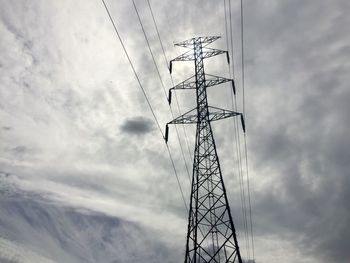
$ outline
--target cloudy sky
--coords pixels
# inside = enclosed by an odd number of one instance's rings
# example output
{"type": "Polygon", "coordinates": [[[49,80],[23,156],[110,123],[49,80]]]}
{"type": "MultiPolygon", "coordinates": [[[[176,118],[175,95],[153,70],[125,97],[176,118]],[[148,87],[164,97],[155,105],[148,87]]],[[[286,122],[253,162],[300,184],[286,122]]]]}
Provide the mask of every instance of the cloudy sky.
{"type": "MultiPolygon", "coordinates": [[[[35,242],[29,238],[35,231],[21,231],[25,220],[41,222],[42,217],[32,211],[45,211],[51,221],[65,218],[56,224],[73,228],[82,244],[92,236],[98,244],[100,235],[86,235],[74,228],[78,226],[76,212],[92,234],[102,220],[112,229],[120,222],[119,232],[111,234],[114,248],[119,242],[130,248],[142,235],[145,242],[136,249],[109,251],[114,261],[96,256],[95,262],[138,262],[143,258],[148,262],[183,262],[187,216],[165,145],[143,95],[100,0],[54,1],[1,0],[0,18],[0,176],[1,193],[0,240],[0,257],[5,262],[40,262],[35,250],[45,245],[47,235],[54,240],[56,232],[43,232],[35,242]],[[6,225],[12,220],[11,231],[6,225]],[[32,212],[19,212],[28,209],[32,212]]],[[[350,102],[350,29],[350,2],[346,0],[281,0],[245,0],[244,5],[246,119],[252,205],[255,240],[255,259],[257,263],[307,263],[350,262],[350,149],[349,125],[350,102]]],[[[213,47],[226,49],[224,1],[172,1],[150,0],[168,60],[184,52],[172,44],[199,35],[222,35],[213,47]]],[[[144,38],[131,0],[106,1],[162,128],[172,118],[166,98],[144,38]]],[[[219,155],[242,250],[242,255],[246,256],[235,152],[233,145],[233,121],[228,120],[214,125],[219,155]]],[[[194,128],[186,128],[187,142],[182,127],[179,131],[186,161],[184,162],[175,129],[171,127],[169,144],[186,198],[190,197],[186,166],[191,171],[191,155],[193,150],[194,128]]],[[[170,88],[172,84],[146,1],[135,0],[166,89],[170,88]]],[[[242,109],[240,33],[240,1],[231,0],[234,63],[237,92],[238,109],[242,109]]],[[[230,109],[229,84],[210,88],[208,101],[213,105],[230,109]]],[[[42,262],[59,262],[60,257],[69,262],[89,262],[85,259],[71,256],[73,252],[63,246],[58,249],[51,245],[52,254],[42,255],[42,262]]],[[[229,69],[224,57],[219,56],[206,61],[206,72],[229,77],[229,69]]],[[[181,63],[173,66],[173,80],[177,83],[193,74],[193,64],[181,63]]],[[[190,91],[178,91],[177,98],[182,113],[194,106],[194,94],[190,91]]],[[[180,114],[174,102],[174,115],[180,114]]],[[[84,247],[77,245],[76,252],[84,247]]]]}

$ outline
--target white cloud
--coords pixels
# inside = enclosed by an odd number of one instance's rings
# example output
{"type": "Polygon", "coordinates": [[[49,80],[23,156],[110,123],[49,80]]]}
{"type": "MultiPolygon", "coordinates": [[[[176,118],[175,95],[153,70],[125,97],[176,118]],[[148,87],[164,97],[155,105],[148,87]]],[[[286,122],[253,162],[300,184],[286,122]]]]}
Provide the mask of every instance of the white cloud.
{"type": "MultiPolygon", "coordinates": [[[[179,242],[186,229],[186,215],[162,138],[156,129],[142,136],[129,136],[120,130],[125,121],[139,116],[152,117],[100,1],[35,1],[30,3],[18,1],[2,3],[0,30],[1,34],[0,79],[0,165],[2,171],[16,175],[18,185],[34,192],[45,193],[51,198],[72,206],[87,208],[156,228],[179,242]]],[[[345,209],[343,202],[349,194],[336,181],[348,186],[346,161],[349,129],[347,119],[349,93],[347,88],[349,65],[348,30],[347,1],[340,0],[330,4],[323,0],[319,4],[288,1],[280,3],[248,1],[245,8],[247,120],[248,140],[253,194],[256,198],[253,212],[255,216],[257,237],[257,263],[274,259],[262,247],[284,241],[285,237],[277,238],[265,245],[265,237],[285,232],[293,233],[291,242],[283,251],[294,254],[293,247],[301,238],[307,242],[315,235],[316,229],[331,220],[318,206],[325,201],[322,192],[329,189],[337,193],[324,209],[337,213],[345,209]],[[297,223],[314,220],[311,210],[324,219],[320,224],[314,223],[305,229],[299,228],[297,223]],[[284,207],[289,204],[293,209],[293,216],[284,207]],[[327,177],[333,175],[334,182],[327,177]]],[[[171,42],[202,34],[217,35],[224,32],[223,4],[199,1],[188,2],[153,1],[153,6],[168,58],[178,56],[183,50],[171,47],[171,42]]],[[[107,1],[130,55],[162,126],[171,119],[166,99],[156,75],[131,3],[127,1],[107,1]]],[[[232,171],[232,141],[226,135],[231,132],[230,121],[214,125],[220,158],[238,229],[242,228],[237,180],[232,171]]],[[[141,1],[136,1],[166,86],[170,87],[171,83],[146,3],[141,1]]],[[[236,72],[239,107],[242,91],[240,87],[239,16],[238,3],[232,1],[234,28],[236,72]]],[[[189,189],[186,173],[174,128],[169,142],[187,198],[189,189]]],[[[228,86],[210,88],[210,103],[228,107],[227,94],[228,86]]],[[[222,58],[217,57],[206,64],[210,72],[227,77],[227,66],[222,58]]],[[[190,65],[176,64],[173,71],[175,83],[194,73],[190,65]]],[[[193,105],[193,93],[189,91],[178,95],[183,112],[193,105]]],[[[337,239],[332,237],[321,241],[309,253],[328,259],[332,253],[317,254],[325,244],[337,239]]],[[[193,146],[193,128],[188,130],[189,144],[193,146]]],[[[224,48],[226,39],[221,39],[217,45],[224,48]]],[[[338,220],[338,230],[342,230],[345,224],[338,220]]],[[[182,138],[184,130],[178,129],[182,138]]]]}

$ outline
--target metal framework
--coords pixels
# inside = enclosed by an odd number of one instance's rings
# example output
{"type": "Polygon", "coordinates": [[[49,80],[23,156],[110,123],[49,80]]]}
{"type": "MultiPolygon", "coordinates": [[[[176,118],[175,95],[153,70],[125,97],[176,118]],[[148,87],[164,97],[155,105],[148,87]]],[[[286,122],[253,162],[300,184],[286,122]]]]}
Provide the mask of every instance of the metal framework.
{"type": "Polygon", "coordinates": [[[234,225],[222,176],[221,170],[211,126],[211,122],[240,115],[243,129],[245,130],[243,115],[240,113],[208,106],[207,95],[207,88],[216,85],[227,82],[231,82],[234,91],[234,80],[207,74],[204,71],[204,59],[226,53],[229,64],[228,52],[205,47],[221,37],[215,36],[211,37],[196,37],[174,45],[191,49],[190,50],[170,61],[170,73],[172,70],[172,63],[175,61],[194,61],[195,67],[195,75],[181,83],[173,87],[169,91],[169,103],[171,103],[171,94],[173,90],[195,89],[197,97],[197,106],[192,110],[174,119],[166,125],[165,140],[168,142],[169,124],[197,124],[194,157],[192,183],[190,201],[186,247],[185,263],[202,263],[206,262],[217,263],[225,263],[242,262],[234,225]]]}

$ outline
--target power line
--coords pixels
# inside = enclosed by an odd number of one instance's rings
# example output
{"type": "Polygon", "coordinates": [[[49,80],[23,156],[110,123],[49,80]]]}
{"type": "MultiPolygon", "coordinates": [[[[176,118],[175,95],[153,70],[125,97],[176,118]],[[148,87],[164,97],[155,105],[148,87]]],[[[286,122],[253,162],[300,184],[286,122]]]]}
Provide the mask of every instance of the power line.
{"type": "Polygon", "coordinates": [[[114,22],[106,5],[104,0],[102,0],[103,3],[108,15],[116,33],[129,62],[129,63],[131,66],[134,74],[136,78],[144,96],[150,109],[153,116],[155,120],[159,130],[162,135],[163,139],[164,137],[164,135],[161,128],[159,123],[157,119],[153,109],[148,98],[146,93],[142,85],[138,76],[128,53],[123,42],[114,22]]]}
{"type": "MultiPolygon", "coordinates": [[[[165,64],[168,69],[168,59],[166,55],[164,47],[157,24],[153,11],[150,1],[151,0],[147,0],[148,6],[149,7],[152,18],[157,34],[158,39],[160,43],[163,54],[165,64]]],[[[191,161],[192,161],[192,157],[191,152],[189,147],[188,138],[186,130],[184,126],[182,126],[185,137],[185,141],[187,146],[188,153],[191,161]]],[[[176,104],[180,115],[182,114],[178,100],[177,93],[175,93],[176,104]]],[[[175,86],[174,83],[172,76],[169,71],[169,75],[171,80],[172,86],[175,86]]],[[[178,133],[177,126],[175,125],[177,133],[178,137],[179,136],[178,133]]],[[[183,149],[180,150],[183,152],[183,149]]],[[[170,32],[172,31],[170,30],[169,30],[170,32]]]]}
{"type": "MultiPolygon", "coordinates": [[[[227,50],[229,46],[228,32],[227,23],[227,13],[226,0],[224,0],[224,12],[225,24],[226,40],[227,50]]],[[[231,77],[231,68],[229,67],[228,66],[230,75],[231,77]]],[[[233,59],[232,57],[231,59],[233,59]]],[[[232,62],[233,64],[233,61],[232,62]]]]}
{"type": "MultiPolygon", "coordinates": [[[[134,0],[132,0],[134,8],[136,13],[146,41],[147,45],[153,61],[154,66],[155,66],[165,94],[166,99],[167,98],[165,90],[164,83],[162,79],[152,50],[148,39],[147,34],[144,28],[141,18],[134,0]]],[[[149,0],[147,0],[148,4],[152,17],[153,22],[155,26],[158,38],[159,41],[161,46],[164,58],[164,60],[167,66],[167,59],[163,45],[156,22],[154,16],[149,0]]],[[[187,164],[184,153],[179,134],[177,127],[178,126],[175,126],[178,139],[182,155],[186,168],[190,184],[191,184],[191,181],[187,164]]],[[[173,160],[171,156],[170,150],[168,144],[166,144],[167,148],[172,164],[172,165],[175,170],[175,165],[173,160]]],[[[181,115],[180,107],[178,103],[177,96],[176,98],[177,106],[180,113],[181,115]]],[[[175,118],[171,106],[169,105],[172,117],[175,118]]],[[[174,87],[174,83],[171,75],[170,74],[171,81],[174,87]]],[[[177,179],[179,186],[181,185],[177,175],[177,179]]],[[[184,130],[186,138],[187,140],[187,135],[185,129],[184,130]]],[[[188,142],[186,140],[187,146],[189,149],[188,142]]],[[[188,209],[186,203],[185,204],[187,211],[188,209]]],[[[199,231],[202,232],[201,228],[199,231]]]]}
{"type": "MultiPolygon", "coordinates": [[[[166,67],[168,67],[168,61],[163,44],[163,42],[160,35],[156,20],[152,9],[151,4],[149,0],[147,0],[147,1],[150,11],[155,28],[157,33],[158,39],[160,43],[163,54],[165,65],[166,63],[166,67]]],[[[189,146],[188,141],[187,133],[184,125],[182,125],[186,141],[187,147],[191,160],[192,160],[189,146]]],[[[175,93],[175,97],[178,110],[180,115],[182,114],[178,100],[177,93],[175,93]]],[[[169,71],[169,75],[173,86],[175,86],[174,83],[172,75],[171,75],[169,71]]],[[[179,141],[180,141],[179,134],[178,135],[177,125],[175,125],[176,130],[179,141]]],[[[203,236],[203,234],[202,230],[200,227],[199,230],[203,236]]],[[[183,150],[181,147],[181,151],[184,156],[183,150]]],[[[208,240],[206,240],[207,245],[209,246],[208,240]]],[[[171,106],[169,104],[170,108],[171,110],[171,106]]]]}
{"type": "MultiPolygon", "coordinates": [[[[157,72],[159,80],[160,80],[164,93],[164,94],[167,99],[167,96],[163,80],[162,79],[159,69],[156,62],[154,54],[152,50],[144,27],[139,13],[136,5],[134,0],[132,0],[133,6],[138,18],[139,23],[141,27],[142,31],[148,47],[149,53],[151,54],[152,60],[157,72]]],[[[191,182],[191,180],[189,171],[185,157],[179,134],[177,128],[176,129],[177,135],[183,159],[187,173],[190,184],[191,182]]],[[[171,107],[170,106],[170,111],[173,118],[174,118],[174,115],[171,107]]]]}
{"type": "MultiPolygon", "coordinates": [[[[244,44],[244,19],[243,0],[240,0],[240,6],[241,28],[241,62],[242,84],[243,115],[245,119],[246,117],[245,104],[245,71],[244,44]]],[[[247,183],[248,197],[249,208],[250,220],[251,234],[252,254],[254,260],[255,258],[254,244],[253,223],[252,217],[251,198],[250,188],[249,175],[248,157],[247,148],[247,144],[246,133],[244,133],[244,146],[245,150],[246,172],[247,183]]]]}
{"type": "Polygon", "coordinates": [[[167,95],[165,88],[164,83],[161,76],[158,66],[157,66],[153,52],[150,46],[150,44],[147,36],[142,22],[137,8],[134,0],[132,0],[133,6],[136,13],[144,36],[148,47],[148,49],[151,55],[156,70],[161,83],[163,90],[166,97],[167,95]]]}
{"type": "Polygon", "coordinates": [[[155,26],[158,38],[160,43],[164,58],[165,64],[168,65],[168,61],[169,61],[167,58],[165,51],[160,35],[158,28],[153,12],[151,5],[149,0],[147,0],[148,6],[149,7],[153,22],[155,26]]]}
{"type": "MultiPolygon", "coordinates": [[[[164,135],[154,111],[145,91],[142,85],[138,75],[136,71],[128,53],[124,44],[117,28],[112,17],[106,4],[104,0],[101,0],[104,6],[110,20],[116,33],[121,44],[125,54],[136,78],[149,107],[160,132],[163,139],[165,139],[164,135]]],[[[178,176],[173,159],[169,148],[167,144],[166,145],[166,146],[172,165],[178,184],[184,204],[187,211],[188,211],[188,209],[183,192],[178,176]]]]}
{"type": "MultiPolygon", "coordinates": [[[[248,227],[247,212],[246,206],[244,181],[242,165],[242,158],[240,140],[240,136],[237,121],[235,118],[234,123],[236,148],[238,167],[238,173],[239,181],[241,196],[241,201],[243,218],[243,222],[245,237],[245,241],[247,248],[247,257],[250,257],[249,234],[248,227]]],[[[232,78],[236,77],[235,76],[235,72],[233,50],[233,45],[232,22],[232,15],[231,2],[232,1],[228,0],[229,9],[230,41],[231,50],[232,70],[232,78]]],[[[237,110],[237,102],[236,95],[231,92],[231,100],[232,106],[236,112],[237,110]]],[[[225,22],[227,26],[227,16],[225,16],[225,22]]],[[[226,9],[226,0],[224,1],[224,6],[226,9]]],[[[229,42],[227,35],[227,46],[229,42]]],[[[229,69],[230,74],[231,76],[231,69],[229,69]]],[[[226,10],[225,13],[226,15],[226,10]]]]}
{"type": "MultiPolygon", "coordinates": [[[[149,0],[147,0],[148,6],[149,7],[153,22],[157,33],[158,39],[160,43],[163,54],[165,64],[168,69],[168,61],[163,44],[163,42],[161,39],[161,38],[157,24],[152,8],[151,4],[149,0]]],[[[187,146],[187,148],[191,161],[192,161],[190,150],[189,146],[187,133],[184,125],[183,124],[183,129],[187,146]]],[[[177,127],[177,125],[175,125],[175,127],[177,135],[180,145],[182,155],[184,156],[183,148],[181,146],[180,139],[177,127]]],[[[177,93],[175,93],[176,104],[180,115],[182,114],[178,100],[177,93]]],[[[172,85],[175,86],[172,75],[171,75],[169,70],[169,74],[171,81],[172,85]]],[[[173,112],[171,106],[169,104],[169,106],[174,119],[174,117],[173,112]]],[[[199,230],[203,236],[203,234],[202,230],[200,227],[199,230]]],[[[206,240],[207,245],[209,246],[208,240],[206,240]]],[[[187,165],[186,168],[187,170],[187,165]]]]}

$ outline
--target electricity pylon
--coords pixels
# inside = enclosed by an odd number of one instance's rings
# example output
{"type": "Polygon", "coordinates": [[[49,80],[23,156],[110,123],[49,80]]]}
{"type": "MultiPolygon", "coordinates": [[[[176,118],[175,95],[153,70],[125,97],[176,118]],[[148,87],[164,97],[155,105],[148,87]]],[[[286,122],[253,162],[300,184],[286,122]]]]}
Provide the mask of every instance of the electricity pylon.
{"type": "Polygon", "coordinates": [[[169,91],[169,103],[171,103],[171,95],[173,90],[195,89],[197,97],[197,106],[190,111],[174,119],[166,125],[165,140],[168,142],[169,124],[197,124],[194,157],[192,183],[190,199],[186,248],[185,263],[202,263],[206,262],[227,263],[235,262],[242,263],[241,256],[234,225],[222,176],[221,170],[211,126],[211,122],[240,115],[243,129],[245,130],[243,115],[241,113],[208,106],[207,95],[207,88],[216,85],[227,82],[231,82],[235,93],[234,80],[204,73],[204,59],[225,53],[229,64],[229,59],[228,52],[216,49],[206,48],[210,44],[221,37],[215,36],[210,37],[197,37],[176,44],[174,45],[190,49],[187,52],[170,61],[170,73],[172,70],[172,63],[176,61],[194,61],[195,67],[195,75],[181,83],[173,87],[169,91]]]}

